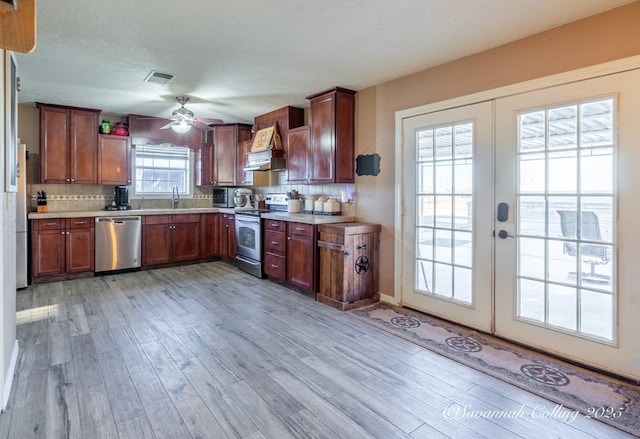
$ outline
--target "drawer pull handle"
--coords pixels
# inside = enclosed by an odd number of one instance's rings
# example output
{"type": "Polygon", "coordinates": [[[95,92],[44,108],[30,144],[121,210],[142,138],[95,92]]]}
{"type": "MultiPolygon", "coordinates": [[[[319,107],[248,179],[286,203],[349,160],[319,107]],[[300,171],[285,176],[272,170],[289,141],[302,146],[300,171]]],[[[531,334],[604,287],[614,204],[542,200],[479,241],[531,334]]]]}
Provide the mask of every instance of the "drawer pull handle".
{"type": "Polygon", "coordinates": [[[304,227],[296,226],[296,227],[295,229],[299,231],[302,231],[306,229],[304,227]]]}
{"type": "Polygon", "coordinates": [[[362,250],[362,249],[366,250],[367,248],[367,244],[362,244],[364,245],[359,245],[356,247],[358,250],[362,250]]]}
{"type": "Polygon", "coordinates": [[[80,225],[85,224],[88,222],[84,221],[74,221],[75,226],[76,225],[80,225]]]}
{"type": "Polygon", "coordinates": [[[48,222],[43,224],[46,226],[53,226],[57,224],[54,222],[48,222]]]}
{"type": "Polygon", "coordinates": [[[279,227],[279,224],[277,223],[271,223],[271,226],[274,227],[279,227]]]}
{"type": "Polygon", "coordinates": [[[279,241],[271,241],[271,244],[274,245],[279,245],[279,241]]]}
{"type": "Polygon", "coordinates": [[[272,269],[273,268],[277,268],[275,269],[279,268],[279,265],[271,264],[272,269]]]}

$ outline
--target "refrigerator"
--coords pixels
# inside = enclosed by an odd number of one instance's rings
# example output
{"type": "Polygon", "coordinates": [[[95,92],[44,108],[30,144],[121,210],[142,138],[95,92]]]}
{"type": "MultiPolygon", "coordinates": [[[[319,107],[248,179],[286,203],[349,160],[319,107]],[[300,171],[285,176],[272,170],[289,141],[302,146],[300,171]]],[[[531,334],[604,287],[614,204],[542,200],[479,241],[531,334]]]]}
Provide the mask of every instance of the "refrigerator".
{"type": "Polygon", "coordinates": [[[28,236],[27,217],[28,209],[26,175],[26,147],[23,143],[18,146],[18,164],[17,187],[16,214],[16,230],[17,234],[16,249],[16,267],[17,271],[16,276],[16,287],[19,289],[28,287],[28,236]]]}

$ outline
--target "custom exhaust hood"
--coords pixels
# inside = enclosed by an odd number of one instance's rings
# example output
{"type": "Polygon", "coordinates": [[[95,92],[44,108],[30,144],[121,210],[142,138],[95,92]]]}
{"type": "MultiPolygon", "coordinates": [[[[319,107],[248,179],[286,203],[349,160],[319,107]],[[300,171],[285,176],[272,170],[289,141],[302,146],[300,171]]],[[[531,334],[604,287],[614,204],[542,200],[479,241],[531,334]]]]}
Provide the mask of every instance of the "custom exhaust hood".
{"type": "Polygon", "coordinates": [[[276,124],[273,126],[259,130],[256,134],[252,145],[251,152],[247,153],[247,166],[243,168],[246,171],[280,171],[285,170],[285,164],[284,152],[276,124]]]}
{"type": "Polygon", "coordinates": [[[258,152],[251,152],[247,154],[247,165],[244,169],[244,171],[280,171],[285,170],[286,165],[286,161],[284,157],[284,151],[281,149],[277,150],[272,149],[258,152]]]}

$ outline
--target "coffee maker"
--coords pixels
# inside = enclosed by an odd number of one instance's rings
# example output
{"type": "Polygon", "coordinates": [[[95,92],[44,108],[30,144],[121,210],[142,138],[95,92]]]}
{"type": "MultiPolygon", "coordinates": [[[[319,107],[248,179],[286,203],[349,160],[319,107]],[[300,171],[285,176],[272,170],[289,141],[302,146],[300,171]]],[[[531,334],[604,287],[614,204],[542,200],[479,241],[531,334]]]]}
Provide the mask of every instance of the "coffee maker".
{"type": "Polygon", "coordinates": [[[129,187],[125,185],[119,185],[115,186],[114,193],[114,199],[115,205],[117,210],[127,210],[131,209],[129,202],[129,187]]]}

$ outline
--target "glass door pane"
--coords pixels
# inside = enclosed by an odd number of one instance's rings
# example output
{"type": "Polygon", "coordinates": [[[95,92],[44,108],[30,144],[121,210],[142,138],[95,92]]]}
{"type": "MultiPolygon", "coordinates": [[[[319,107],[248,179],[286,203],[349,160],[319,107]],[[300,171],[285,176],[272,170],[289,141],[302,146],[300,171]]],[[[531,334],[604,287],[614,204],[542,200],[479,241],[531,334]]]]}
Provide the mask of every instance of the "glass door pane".
{"type": "Polygon", "coordinates": [[[472,279],[473,201],[472,195],[473,183],[473,122],[465,121],[441,126],[422,128],[416,131],[416,184],[415,188],[416,206],[415,235],[417,239],[415,250],[415,291],[469,304],[472,302],[472,279]]]}
{"type": "Polygon", "coordinates": [[[575,333],[613,341],[615,284],[612,276],[615,272],[614,221],[615,210],[613,160],[615,141],[614,125],[615,101],[613,96],[593,101],[579,102],[518,113],[518,133],[517,160],[518,164],[517,219],[517,318],[575,333]]]}

